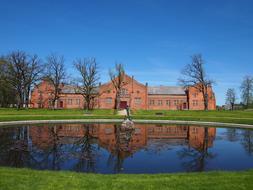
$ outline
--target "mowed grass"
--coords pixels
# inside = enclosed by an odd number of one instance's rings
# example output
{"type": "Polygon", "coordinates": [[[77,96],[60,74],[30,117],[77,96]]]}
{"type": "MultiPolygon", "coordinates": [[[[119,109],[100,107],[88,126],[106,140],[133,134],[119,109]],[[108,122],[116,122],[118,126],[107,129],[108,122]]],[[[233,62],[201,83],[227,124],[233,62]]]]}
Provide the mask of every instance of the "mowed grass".
{"type": "MultiPolygon", "coordinates": [[[[163,120],[175,120],[198,121],[202,121],[219,122],[230,123],[249,124],[253,124],[253,110],[247,111],[179,111],[157,110],[137,110],[132,112],[133,119],[140,119],[163,120]]],[[[43,120],[66,119],[66,120],[73,119],[122,119],[125,117],[114,114],[114,110],[96,109],[88,112],[88,114],[85,110],[77,109],[64,109],[60,110],[40,109],[24,109],[20,110],[8,108],[0,108],[0,121],[7,121],[30,120],[43,120]]]]}
{"type": "Polygon", "coordinates": [[[7,190],[65,190],[63,189],[70,190],[88,189],[97,190],[97,189],[104,190],[123,190],[160,189],[165,189],[169,190],[173,189],[182,190],[200,189],[202,190],[206,189],[211,190],[231,190],[233,189],[238,190],[253,189],[253,170],[238,172],[213,172],[191,173],[167,174],[161,174],[149,175],[143,174],[137,175],[133,174],[131,175],[121,174],[113,175],[91,174],[86,174],[70,172],[65,172],[61,171],[57,172],[47,171],[39,171],[27,169],[0,168],[0,189],[7,190]]]}
{"type": "Polygon", "coordinates": [[[185,111],[178,111],[158,110],[137,110],[133,112],[134,117],[143,119],[146,118],[164,119],[175,120],[196,121],[218,122],[229,123],[249,124],[253,124],[253,112],[252,110],[246,111],[248,110],[234,111],[191,111],[193,110],[185,111]],[[157,115],[157,113],[161,114],[163,115],[157,115]]]}
{"type": "Polygon", "coordinates": [[[0,122],[3,121],[11,121],[32,120],[50,120],[63,119],[61,120],[67,119],[65,120],[74,119],[94,119],[99,118],[97,119],[109,118],[107,119],[124,118],[121,116],[115,115],[113,110],[105,110],[101,109],[93,110],[88,112],[84,110],[78,109],[61,109],[57,110],[47,109],[22,109],[20,110],[8,108],[0,108],[0,122]]]}
{"type": "MultiPolygon", "coordinates": [[[[198,121],[204,121],[217,122],[230,123],[249,124],[253,124],[253,110],[245,111],[179,111],[157,110],[137,110],[132,112],[133,119],[140,119],[163,120],[175,120],[198,121]]],[[[0,121],[7,121],[30,120],[43,120],[66,119],[66,120],[73,119],[123,119],[124,116],[115,115],[114,110],[96,109],[91,111],[87,113],[85,110],[77,109],[64,109],[60,110],[40,109],[24,109],[20,110],[8,108],[0,108],[0,121]]]]}
{"type": "Polygon", "coordinates": [[[20,110],[13,108],[0,108],[0,113],[1,117],[3,115],[82,115],[80,116],[87,115],[91,115],[89,114],[96,115],[114,115],[114,111],[113,110],[105,109],[97,109],[87,112],[86,110],[78,109],[55,109],[57,110],[49,109],[18,109],[20,110]]]}

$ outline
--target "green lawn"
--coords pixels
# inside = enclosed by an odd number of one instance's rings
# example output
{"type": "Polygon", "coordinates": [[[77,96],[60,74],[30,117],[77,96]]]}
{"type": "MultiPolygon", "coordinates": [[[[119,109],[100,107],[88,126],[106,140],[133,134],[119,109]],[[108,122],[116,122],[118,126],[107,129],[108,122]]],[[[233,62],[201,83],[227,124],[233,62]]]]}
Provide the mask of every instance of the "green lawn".
{"type": "Polygon", "coordinates": [[[67,190],[92,189],[96,190],[97,189],[133,190],[152,189],[175,189],[179,190],[183,189],[192,190],[190,189],[226,190],[224,189],[230,190],[253,189],[253,170],[238,172],[215,172],[193,173],[165,174],[147,175],[143,174],[137,175],[127,175],[123,174],[115,175],[87,174],[68,172],[34,171],[36,170],[22,169],[0,168],[0,189],[7,190],[60,190],[66,189],[67,190]]]}
{"type": "MultiPolygon", "coordinates": [[[[181,111],[149,110],[132,111],[133,119],[150,119],[157,120],[155,119],[166,120],[176,120],[199,121],[206,121],[219,122],[230,123],[249,124],[253,124],[253,111],[191,111],[181,111]],[[157,113],[162,113],[162,115],[157,115],[157,113]]],[[[113,110],[94,110],[87,114],[84,110],[73,109],[63,110],[34,109],[25,109],[21,110],[1,108],[0,111],[0,121],[7,121],[30,120],[37,120],[60,119],[93,119],[97,118],[104,119],[110,119],[117,118],[115,119],[124,118],[121,116],[115,115],[113,110]]]]}

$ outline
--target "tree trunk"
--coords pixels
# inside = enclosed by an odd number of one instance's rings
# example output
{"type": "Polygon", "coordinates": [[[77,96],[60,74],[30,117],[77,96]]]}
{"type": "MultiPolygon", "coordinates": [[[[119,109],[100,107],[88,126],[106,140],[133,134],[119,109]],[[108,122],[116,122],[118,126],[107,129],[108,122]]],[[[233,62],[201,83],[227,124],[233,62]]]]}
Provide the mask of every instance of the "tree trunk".
{"type": "Polygon", "coordinates": [[[114,103],[114,110],[117,110],[117,95],[116,95],[114,103]]]}
{"type": "Polygon", "coordinates": [[[88,112],[90,109],[90,97],[88,96],[86,96],[86,111],[88,112]]]}
{"type": "Polygon", "coordinates": [[[57,109],[58,107],[58,99],[56,99],[54,103],[54,109],[57,109]]]}
{"type": "Polygon", "coordinates": [[[23,99],[24,101],[23,93],[20,91],[18,95],[17,105],[17,109],[19,109],[23,107],[23,101],[24,103],[23,99]]]}
{"type": "Polygon", "coordinates": [[[28,87],[26,91],[25,100],[25,104],[26,108],[29,108],[29,97],[30,91],[30,87],[28,87]]]}
{"type": "Polygon", "coordinates": [[[115,101],[114,109],[117,110],[118,110],[119,106],[119,92],[117,90],[116,94],[115,101]]]}
{"type": "Polygon", "coordinates": [[[201,94],[203,94],[204,106],[204,110],[207,111],[208,109],[208,95],[207,86],[203,84],[201,85],[203,85],[202,88],[203,93],[201,94]]]}
{"type": "Polygon", "coordinates": [[[206,112],[208,109],[208,94],[205,94],[205,100],[204,98],[205,107],[206,112]]]}
{"type": "Polygon", "coordinates": [[[207,93],[205,93],[204,91],[202,92],[204,105],[204,110],[207,111],[208,109],[208,97],[207,93]]]}

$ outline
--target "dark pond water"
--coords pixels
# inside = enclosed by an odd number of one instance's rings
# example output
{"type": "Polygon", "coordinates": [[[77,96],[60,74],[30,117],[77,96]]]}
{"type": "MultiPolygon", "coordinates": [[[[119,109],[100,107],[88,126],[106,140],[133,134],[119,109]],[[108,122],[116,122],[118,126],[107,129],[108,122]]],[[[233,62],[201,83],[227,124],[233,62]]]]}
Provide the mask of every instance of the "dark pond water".
{"type": "Polygon", "coordinates": [[[203,127],[184,125],[173,125],[135,124],[135,131],[124,130],[117,124],[58,124],[56,125],[51,125],[8,127],[0,127],[0,166],[17,167],[26,167],[41,170],[68,170],[80,172],[109,173],[155,173],[193,171],[222,170],[241,170],[253,168],[253,130],[226,128],[203,127]]]}

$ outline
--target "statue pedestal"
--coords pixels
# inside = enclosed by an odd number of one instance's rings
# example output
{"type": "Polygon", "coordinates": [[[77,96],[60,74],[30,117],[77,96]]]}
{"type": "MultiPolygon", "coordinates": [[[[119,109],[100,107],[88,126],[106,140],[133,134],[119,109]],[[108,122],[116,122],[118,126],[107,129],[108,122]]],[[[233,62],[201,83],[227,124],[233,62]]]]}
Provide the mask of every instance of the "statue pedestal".
{"type": "Polygon", "coordinates": [[[121,127],[125,129],[132,129],[130,130],[134,129],[134,125],[133,121],[132,121],[127,118],[127,119],[122,122],[121,127]]]}

